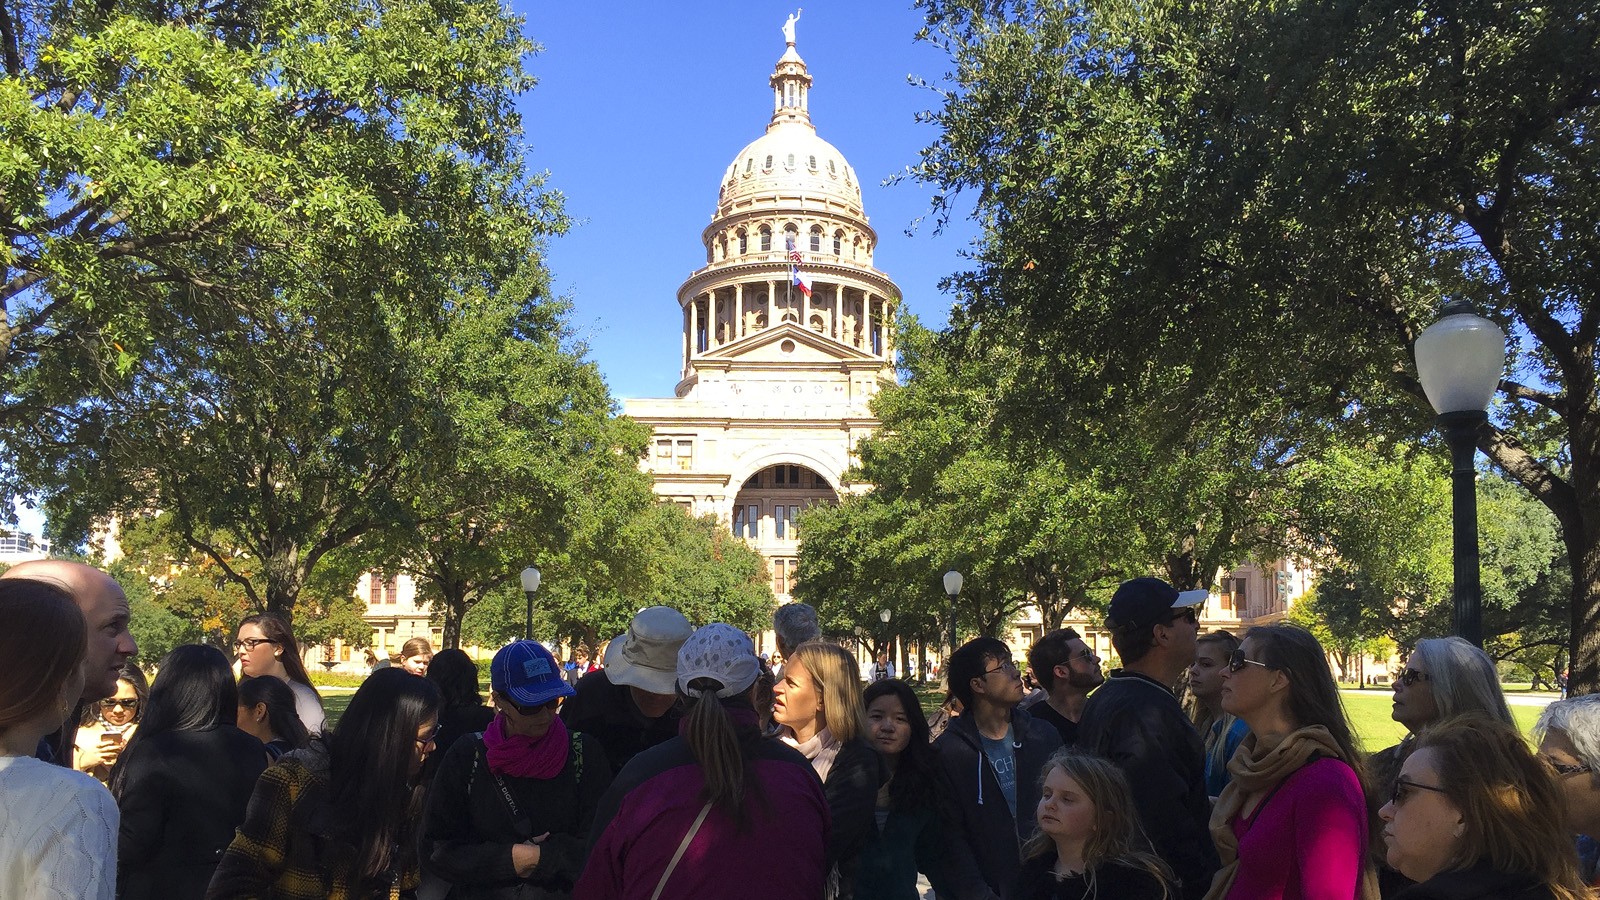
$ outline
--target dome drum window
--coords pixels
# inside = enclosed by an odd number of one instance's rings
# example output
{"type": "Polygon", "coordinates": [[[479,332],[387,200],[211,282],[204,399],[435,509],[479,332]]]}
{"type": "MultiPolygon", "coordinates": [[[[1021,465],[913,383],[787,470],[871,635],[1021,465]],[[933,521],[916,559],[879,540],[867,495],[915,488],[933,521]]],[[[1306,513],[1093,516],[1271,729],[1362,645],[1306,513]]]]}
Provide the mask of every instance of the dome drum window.
{"type": "Polygon", "coordinates": [[[766,226],[762,226],[759,231],[759,249],[762,253],[771,251],[772,235],[771,229],[766,226]]]}
{"type": "Polygon", "coordinates": [[[763,166],[763,171],[770,171],[773,166],[773,155],[767,154],[763,166]]]}

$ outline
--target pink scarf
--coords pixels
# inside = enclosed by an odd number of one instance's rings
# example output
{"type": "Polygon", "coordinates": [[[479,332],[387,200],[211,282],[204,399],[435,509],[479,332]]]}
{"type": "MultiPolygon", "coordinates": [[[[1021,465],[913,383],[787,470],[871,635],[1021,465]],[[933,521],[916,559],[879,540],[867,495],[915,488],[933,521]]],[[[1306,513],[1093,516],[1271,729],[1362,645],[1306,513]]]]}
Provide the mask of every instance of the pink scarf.
{"type": "Polygon", "coordinates": [[[497,715],[483,735],[488,765],[492,772],[519,778],[550,779],[559,774],[565,766],[570,750],[569,733],[562,719],[554,715],[550,729],[541,738],[535,739],[526,736],[507,734],[505,715],[497,715]]]}

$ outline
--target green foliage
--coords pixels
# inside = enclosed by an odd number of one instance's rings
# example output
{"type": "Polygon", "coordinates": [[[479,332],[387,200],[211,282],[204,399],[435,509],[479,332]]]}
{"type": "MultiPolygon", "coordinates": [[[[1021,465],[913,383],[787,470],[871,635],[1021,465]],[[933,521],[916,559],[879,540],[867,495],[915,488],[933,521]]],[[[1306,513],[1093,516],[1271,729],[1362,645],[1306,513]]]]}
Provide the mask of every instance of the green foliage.
{"type": "MultiPolygon", "coordinates": [[[[4,234],[6,320],[0,431],[18,471],[4,485],[43,493],[57,537],[80,538],[95,518],[166,512],[176,534],[206,557],[257,606],[291,614],[322,560],[378,528],[422,514],[413,489],[448,467],[436,452],[464,405],[437,394],[437,348],[470,327],[461,311],[510,283],[518,307],[542,294],[541,241],[566,227],[559,199],[525,171],[515,97],[533,84],[521,66],[532,45],[520,35],[520,21],[488,0],[442,6],[411,0],[368,6],[313,1],[236,7],[51,7],[18,24],[0,94],[0,233],[4,234]]],[[[323,592],[316,603],[351,626],[338,592],[323,592]]]]}
{"type": "MultiPolygon", "coordinates": [[[[1264,471],[1280,460],[1316,459],[1329,444],[1425,434],[1430,418],[1413,367],[1410,347],[1443,298],[1467,298],[1509,327],[1511,364],[1481,449],[1560,520],[1573,579],[1569,619],[1577,691],[1600,690],[1600,439],[1594,336],[1600,330],[1599,273],[1588,262],[1600,248],[1600,147],[1591,138],[1600,110],[1600,26],[1584,0],[1513,6],[1482,0],[1442,7],[1281,4],[924,0],[926,39],[949,52],[952,65],[930,119],[942,132],[913,174],[938,189],[941,214],[965,190],[985,231],[972,268],[951,280],[959,298],[948,343],[961,348],[999,344],[1017,353],[1011,376],[994,382],[995,421],[1010,444],[1063,442],[1085,423],[1122,434],[1223,435],[1264,471]]],[[[1155,439],[1158,468],[1182,445],[1155,439]]]]}

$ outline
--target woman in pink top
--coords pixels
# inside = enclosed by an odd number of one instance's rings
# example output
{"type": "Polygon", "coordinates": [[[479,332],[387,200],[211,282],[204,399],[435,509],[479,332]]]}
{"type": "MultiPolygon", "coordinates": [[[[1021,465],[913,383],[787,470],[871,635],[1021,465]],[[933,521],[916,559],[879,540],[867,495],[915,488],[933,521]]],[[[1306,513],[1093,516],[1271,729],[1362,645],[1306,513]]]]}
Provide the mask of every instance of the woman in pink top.
{"type": "Polygon", "coordinates": [[[1364,792],[1361,765],[1323,649],[1308,631],[1296,626],[1280,624],[1253,628],[1230,657],[1221,692],[1221,709],[1247,722],[1251,732],[1228,764],[1232,780],[1220,796],[1210,821],[1222,862],[1206,900],[1377,900],[1377,883],[1366,852],[1373,811],[1364,792]]]}

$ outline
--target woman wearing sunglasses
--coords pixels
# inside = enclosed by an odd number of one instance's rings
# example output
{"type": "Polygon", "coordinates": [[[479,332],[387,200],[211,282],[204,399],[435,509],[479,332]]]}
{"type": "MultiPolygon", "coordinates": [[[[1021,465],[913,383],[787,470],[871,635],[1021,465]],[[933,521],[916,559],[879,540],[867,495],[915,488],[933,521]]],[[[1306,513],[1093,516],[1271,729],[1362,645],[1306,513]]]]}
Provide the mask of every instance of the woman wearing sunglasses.
{"type": "Polygon", "coordinates": [[[599,743],[584,734],[569,732],[556,712],[561,700],[575,693],[549,649],[528,639],[503,647],[491,665],[491,699],[497,715],[483,733],[459,739],[446,753],[433,780],[421,840],[424,868],[433,877],[452,884],[451,898],[567,898],[583,868],[590,829],[599,800],[611,783],[611,768],[599,743]]]}
{"type": "Polygon", "coordinates": [[[1228,765],[1233,779],[1221,794],[1210,823],[1223,865],[1214,880],[1208,898],[1324,900],[1377,897],[1377,883],[1367,857],[1370,811],[1362,784],[1361,765],[1323,648],[1307,630],[1296,626],[1282,624],[1252,628],[1229,659],[1221,690],[1222,710],[1247,722],[1250,732],[1228,765]]]}
{"type": "Polygon", "coordinates": [[[1536,757],[1514,727],[1480,715],[1468,715],[1439,722],[1422,733],[1403,765],[1387,803],[1380,809],[1387,862],[1417,884],[1399,892],[1394,900],[1580,900],[1591,896],[1579,880],[1564,817],[1565,799],[1549,768],[1536,757]]]}
{"type": "MultiPolygon", "coordinates": [[[[1481,650],[1459,637],[1421,639],[1393,680],[1393,719],[1406,727],[1408,733],[1401,742],[1371,755],[1367,762],[1369,783],[1376,797],[1389,795],[1402,764],[1421,734],[1433,724],[1459,715],[1474,714],[1509,726],[1514,725],[1501,688],[1494,662],[1481,650]]],[[[1384,862],[1385,848],[1375,837],[1373,848],[1375,858],[1380,864],[1379,875],[1383,896],[1389,897],[1409,883],[1384,862]]]]}
{"type": "Polygon", "coordinates": [[[112,696],[86,706],[83,718],[75,737],[75,768],[92,776],[103,783],[109,782],[110,772],[137,728],[141,710],[149,692],[144,674],[133,662],[127,662],[119,673],[116,692],[112,696]]]}

